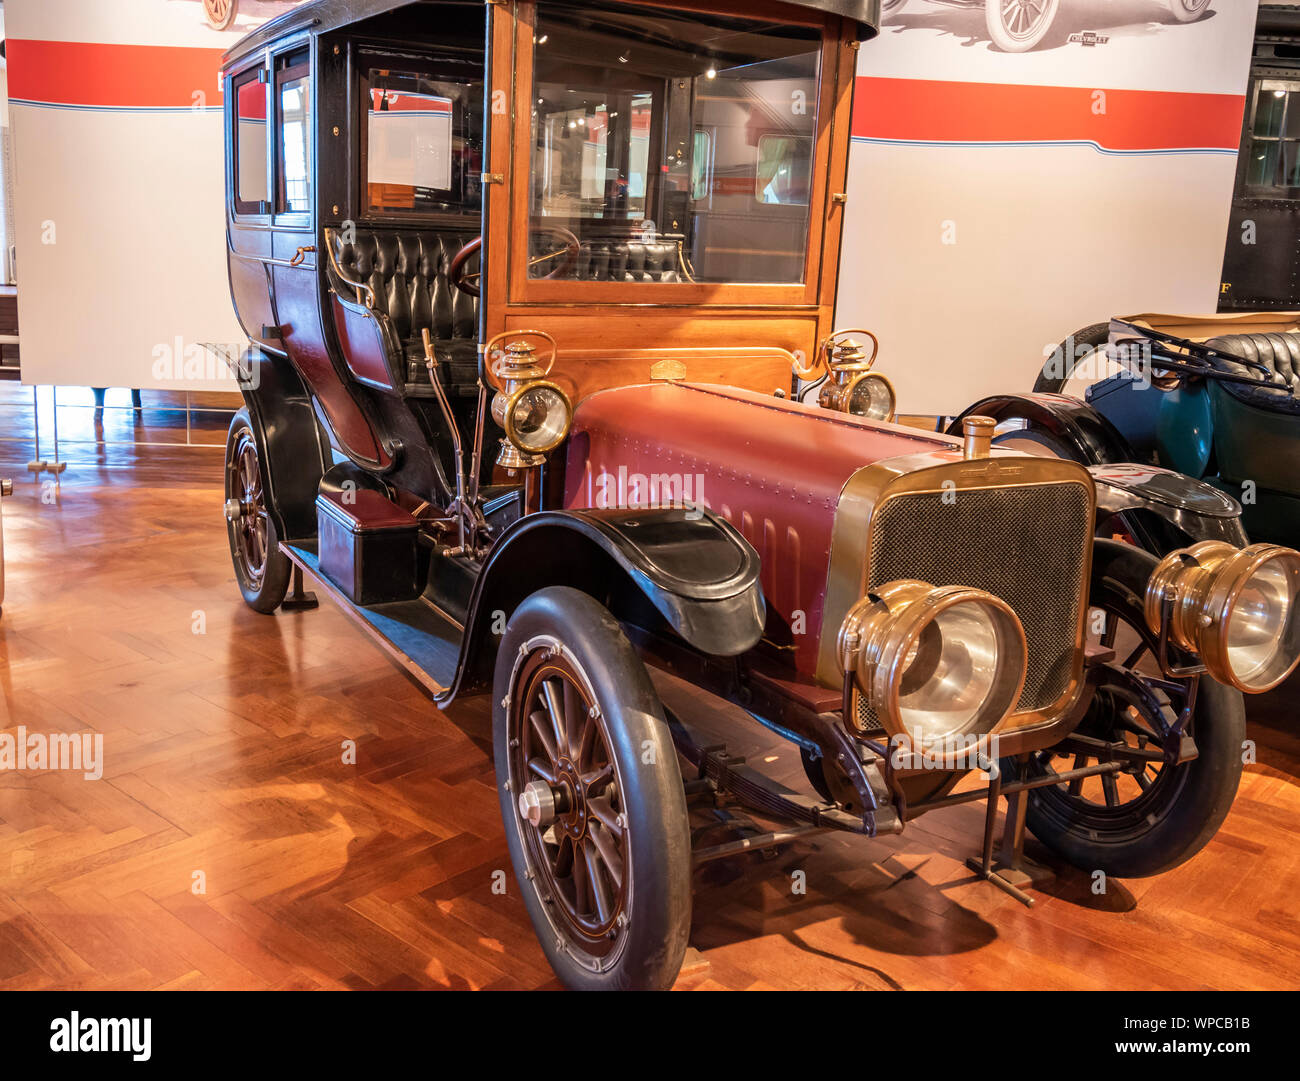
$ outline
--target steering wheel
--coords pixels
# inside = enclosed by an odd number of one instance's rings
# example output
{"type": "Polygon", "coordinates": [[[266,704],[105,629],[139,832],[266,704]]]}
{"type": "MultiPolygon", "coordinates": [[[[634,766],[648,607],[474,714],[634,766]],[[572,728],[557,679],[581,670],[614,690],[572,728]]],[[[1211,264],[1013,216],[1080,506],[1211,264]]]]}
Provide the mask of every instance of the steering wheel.
{"type": "MultiPolygon", "coordinates": [[[[535,226],[532,231],[550,233],[564,240],[564,246],[529,260],[529,268],[551,260],[561,260],[551,272],[536,280],[548,280],[560,277],[572,266],[580,253],[581,247],[579,239],[566,228],[556,225],[535,226]]],[[[465,269],[469,260],[481,250],[483,239],[480,235],[459,250],[448,265],[447,275],[450,285],[475,297],[480,297],[480,272],[466,273],[465,269]]]]}

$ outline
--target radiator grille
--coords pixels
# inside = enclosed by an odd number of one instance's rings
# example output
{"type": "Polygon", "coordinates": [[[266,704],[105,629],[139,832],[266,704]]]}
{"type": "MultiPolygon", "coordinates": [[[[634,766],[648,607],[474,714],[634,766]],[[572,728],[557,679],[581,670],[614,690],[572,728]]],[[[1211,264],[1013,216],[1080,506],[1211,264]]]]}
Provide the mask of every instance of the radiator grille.
{"type": "Polygon", "coordinates": [[[956,492],[904,494],[887,500],[876,511],[868,554],[867,590],[904,577],[926,581],[938,586],[963,585],[983,589],[1006,601],[1018,615],[1027,638],[1027,678],[1017,709],[1023,711],[1047,707],[1065,693],[1071,674],[1082,597],[1079,582],[1092,534],[1090,499],[1083,487],[1073,482],[1024,486],[965,489],[956,492]]]}

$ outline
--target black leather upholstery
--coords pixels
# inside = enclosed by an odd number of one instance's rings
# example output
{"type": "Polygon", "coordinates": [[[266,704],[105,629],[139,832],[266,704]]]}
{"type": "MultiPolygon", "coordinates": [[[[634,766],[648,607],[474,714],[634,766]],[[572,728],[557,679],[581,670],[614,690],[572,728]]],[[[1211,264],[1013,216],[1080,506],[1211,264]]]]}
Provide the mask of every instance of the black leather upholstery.
{"type": "MultiPolygon", "coordinates": [[[[560,267],[556,277],[563,280],[664,283],[685,281],[679,264],[677,240],[665,237],[651,242],[636,238],[607,236],[581,239],[578,254],[568,263],[564,256],[537,262],[531,270],[534,277],[546,277],[560,267]]],[[[531,236],[530,250],[533,260],[564,249],[564,235],[541,230],[531,236]]]]}
{"type": "Polygon", "coordinates": [[[677,264],[676,243],[617,240],[584,242],[574,263],[562,276],[574,280],[675,283],[683,280],[677,264]]]}
{"type": "MultiPolygon", "coordinates": [[[[1273,386],[1224,382],[1219,385],[1238,400],[1268,411],[1300,415],[1300,333],[1225,334],[1206,343],[1209,347],[1266,366],[1272,374],[1273,386]]],[[[1216,368],[1236,374],[1263,377],[1258,371],[1221,356],[1212,360],[1216,368]]]]}
{"type": "Polygon", "coordinates": [[[375,310],[386,314],[404,353],[405,382],[429,384],[422,341],[422,329],[429,329],[441,365],[444,384],[457,391],[473,389],[477,375],[478,298],[451,286],[445,275],[453,255],[476,234],[423,230],[383,231],[358,229],[351,244],[343,244],[341,234],[334,234],[339,264],[346,277],[366,283],[375,293],[375,310]]]}

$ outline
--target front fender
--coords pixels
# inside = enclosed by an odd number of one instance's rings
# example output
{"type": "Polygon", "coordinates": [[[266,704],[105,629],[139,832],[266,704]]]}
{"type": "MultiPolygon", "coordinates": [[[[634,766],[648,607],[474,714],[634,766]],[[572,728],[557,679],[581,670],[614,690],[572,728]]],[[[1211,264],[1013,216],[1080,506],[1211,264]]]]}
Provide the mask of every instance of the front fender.
{"type": "Polygon", "coordinates": [[[1203,540],[1224,540],[1243,548],[1250,543],[1241,522],[1241,506],[1235,499],[1205,482],[1159,466],[1120,463],[1088,467],[1096,488],[1099,525],[1104,526],[1110,519],[1117,518],[1131,530],[1138,541],[1156,555],[1203,540]],[[1153,527],[1151,516],[1158,518],[1163,525],[1153,527]],[[1134,511],[1146,512],[1143,516],[1134,517],[1134,511]]]}
{"type": "Polygon", "coordinates": [[[496,543],[481,570],[470,602],[460,668],[451,695],[481,687],[490,677],[496,639],[509,615],[525,597],[547,586],[561,584],[584,590],[606,605],[622,621],[648,627],[659,619],[691,647],[708,656],[735,656],[757,645],[763,632],[767,610],[759,581],[760,559],[752,547],[727,521],[709,512],[667,509],[541,511],[518,520],[496,543]]]}
{"type": "Polygon", "coordinates": [[[982,399],[963,411],[948,428],[948,434],[962,436],[962,420],[971,415],[989,416],[1000,425],[1009,421],[1022,420],[1029,426],[1038,428],[1053,436],[1070,450],[1072,459],[1084,465],[1133,461],[1133,451],[1117,428],[1088,403],[1073,397],[1052,393],[997,395],[982,399]]]}

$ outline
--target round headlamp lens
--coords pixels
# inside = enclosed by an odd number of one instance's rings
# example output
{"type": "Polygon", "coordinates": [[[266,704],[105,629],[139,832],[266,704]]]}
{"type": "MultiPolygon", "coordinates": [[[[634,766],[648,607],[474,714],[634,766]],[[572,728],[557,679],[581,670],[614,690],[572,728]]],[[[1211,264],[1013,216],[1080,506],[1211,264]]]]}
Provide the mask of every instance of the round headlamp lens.
{"type": "Polygon", "coordinates": [[[847,409],[850,414],[865,418],[877,420],[888,420],[894,415],[895,405],[894,394],[888,382],[879,375],[869,374],[858,381],[850,392],[847,409]]]}
{"type": "Polygon", "coordinates": [[[510,414],[510,434],[514,442],[523,450],[534,453],[542,453],[553,449],[567,434],[571,418],[568,400],[554,387],[542,384],[527,388],[518,395],[510,414]]]}
{"type": "Polygon", "coordinates": [[[958,735],[988,732],[1015,707],[1025,675],[1024,639],[1011,613],[981,600],[965,600],[940,610],[923,628],[903,660],[898,699],[899,716],[903,729],[912,735],[915,742],[929,743],[958,735]]]}
{"type": "Polygon", "coordinates": [[[1247,688],[1268,689],[1285,677],[1300,657],[1300,615],[1296,597],[1300,590],[1300,565],[1293,558],[1273,558],[1260,565],[1239,592],[1227,618],[1226,641],[1228,663],[1236,679],[1247,688]]]}

